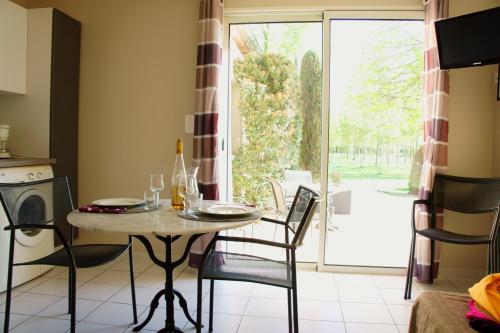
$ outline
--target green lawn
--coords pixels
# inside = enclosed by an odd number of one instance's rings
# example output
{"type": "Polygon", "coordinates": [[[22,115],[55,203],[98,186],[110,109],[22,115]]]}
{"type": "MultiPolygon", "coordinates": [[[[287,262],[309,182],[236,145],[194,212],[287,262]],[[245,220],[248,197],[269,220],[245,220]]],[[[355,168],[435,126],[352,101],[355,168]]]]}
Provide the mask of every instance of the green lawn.
{"type": "Polygon", "coordinates": [[[410,163],[404,164],[374,166],[373,162],[369,160],[362,166],[360,160],[352,160],[336,154],[336,156],[330,156],[329,174],[331,175],[332,171],[340,173],[340,179],[408,179],[410,172],[410,163]]]}

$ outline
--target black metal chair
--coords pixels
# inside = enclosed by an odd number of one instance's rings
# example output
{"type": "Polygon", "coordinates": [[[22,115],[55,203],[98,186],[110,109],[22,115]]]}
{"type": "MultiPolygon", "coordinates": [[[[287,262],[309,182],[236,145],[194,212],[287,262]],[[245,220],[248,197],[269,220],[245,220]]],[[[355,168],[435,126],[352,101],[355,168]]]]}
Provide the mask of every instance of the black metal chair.
{"type": "Polygon", "coordinates": [[[23,265],[48,265],[69,267],[69,274],[68,311],[71,315],[71,332],[75,333],[76,299],[76,268],[82,268],[95,267],[109,262],[117,258],[129,249],[129,257],[134,323],[137,323],[137,316],[134,281],[132,254],[132,243],[130,235],[128,244],[119,245],[105,244],[72,245],[73,227],[71,226],[68,241],[54,222],[59,221],[65,221],[68,214],[74,210],[67,177],[60,177],[51,179],[26,183],[10,184],[0,184],[0,199],[10,224],[3,229],[10,231],[10,238],[5,313],[4,332],[8,332],[10,315],[13,267],[23,265]],[[52,230],[62,243],[63,247],[53,253],[39,259],[27,262],[14,263],[15,239],[15,232],[37,233],[45,229],[52,230]],[[20,206],[18,199],[22,193],[28,193],[20,206]],[[44,198],[52,198],[52,203],[46,202],[44,198]]]}
{"type": "Polygon", "coordinates": [[[319,202],[319,194],[303,186],[299,186],[288,214],[286,221],[281,221],[264,217],[260,220],[283,226],[285,230],[285,243],[252,238],[221,236],[217,232],[203,255],[198,272],[197,317],[197,333],[201,332],[202,312],[202,279],[210,279],[210,287],[209,333],[213,328],[214,280],[227,280],[251,282],[287,288],[289,332],[298,333],[298,319],[297,288],[295,251],[302,243],[319,202]],[[286,255],[286,260],[278,261],[246,254],[215,251],[216,241],[245,242],[270,246],[285,249],[286,255]],[[289,241],[289,230],[293,232],[289,224],[296,221],[300,221],[292,241],[289,241]]]}
{"type": "Polygon", "coordinates": [[[404,298],[411,299],[411,292],[414,262],[416,234],[429,238],[431,242],[430,275],[432,284],[434,276],[434,263],[435,241],[457,244],[469,245],[488,244],[488,273],[499,272],[497,240],[500,205],[500,178],[470,178],[439,174],[436,174],[433,189],[429,200],[414,200],[412,211],[412,238],[404,298]],[[464,214],[480,214],[489,213],[493,216],[489,235],[471,235],[458,233],[436,227],[436,214],[441,214],[444,209],[464,214]],[[430,218],[430,227],[422,230],[417,229],[415,223],[415,205],[426,205],[430,218]]]}

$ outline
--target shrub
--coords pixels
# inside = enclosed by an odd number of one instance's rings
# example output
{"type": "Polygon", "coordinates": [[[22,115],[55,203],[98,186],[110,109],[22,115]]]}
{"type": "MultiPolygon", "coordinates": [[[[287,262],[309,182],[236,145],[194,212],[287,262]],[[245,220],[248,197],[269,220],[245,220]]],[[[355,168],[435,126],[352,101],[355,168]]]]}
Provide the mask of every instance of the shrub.
{"type": "Polygon", "coordinates": [[[233,192],[235,196],[240,197],[263,208],[273,206],[271,188],[264,177],[270,177],[278,179],[282,178],[282,170],[297,167],[298,155],[300,120],[296,112],[297,82],[295,67],[286,57],[277,54],[267,53],[265,54],[246,54],[244,59],[234,62],[234,75],[241,88],[240,110],[243,135],[241,145],[235,155],[232,163],[233,173],[233,192]]]}

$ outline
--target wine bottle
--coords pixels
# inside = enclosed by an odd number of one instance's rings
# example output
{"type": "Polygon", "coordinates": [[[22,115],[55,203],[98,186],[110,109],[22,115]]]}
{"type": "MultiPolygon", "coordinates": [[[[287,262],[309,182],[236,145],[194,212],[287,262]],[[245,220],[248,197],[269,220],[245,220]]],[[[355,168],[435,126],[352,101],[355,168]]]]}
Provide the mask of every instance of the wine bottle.
{"type": "Polygon", "coordinates": [[[176,146],[176,156],[174,168],[172,176],[171,196],[171,200],[172,208],[176,210],[184,210],[184,198],[186,194],[187,179],[186,175],[186,171],[183,156],[183,143],[181,139],[177,139],[176,146]]]}

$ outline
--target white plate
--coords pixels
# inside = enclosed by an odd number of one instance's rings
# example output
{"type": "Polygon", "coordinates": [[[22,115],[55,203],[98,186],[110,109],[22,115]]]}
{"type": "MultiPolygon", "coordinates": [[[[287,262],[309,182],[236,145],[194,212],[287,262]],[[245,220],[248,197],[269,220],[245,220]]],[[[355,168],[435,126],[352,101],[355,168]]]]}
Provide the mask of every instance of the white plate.
{"type": "Polygon", "coordinates": [[[214,215],[232,216],[237,215],[242,215],[252,213],[258,210],[254,207],[238,204],[215,204],[208,206],[202,206],[200,209],[201,212],[214,215]]]}
{"type": "Polygon", "coordinates": [[[127,198],[108,198],[104,199],[101,199],[92,201],[92,204],[97,206],[106,207],[131,207],[138,206],[144,204],[144,200],[139,199],[127,198]]]}

